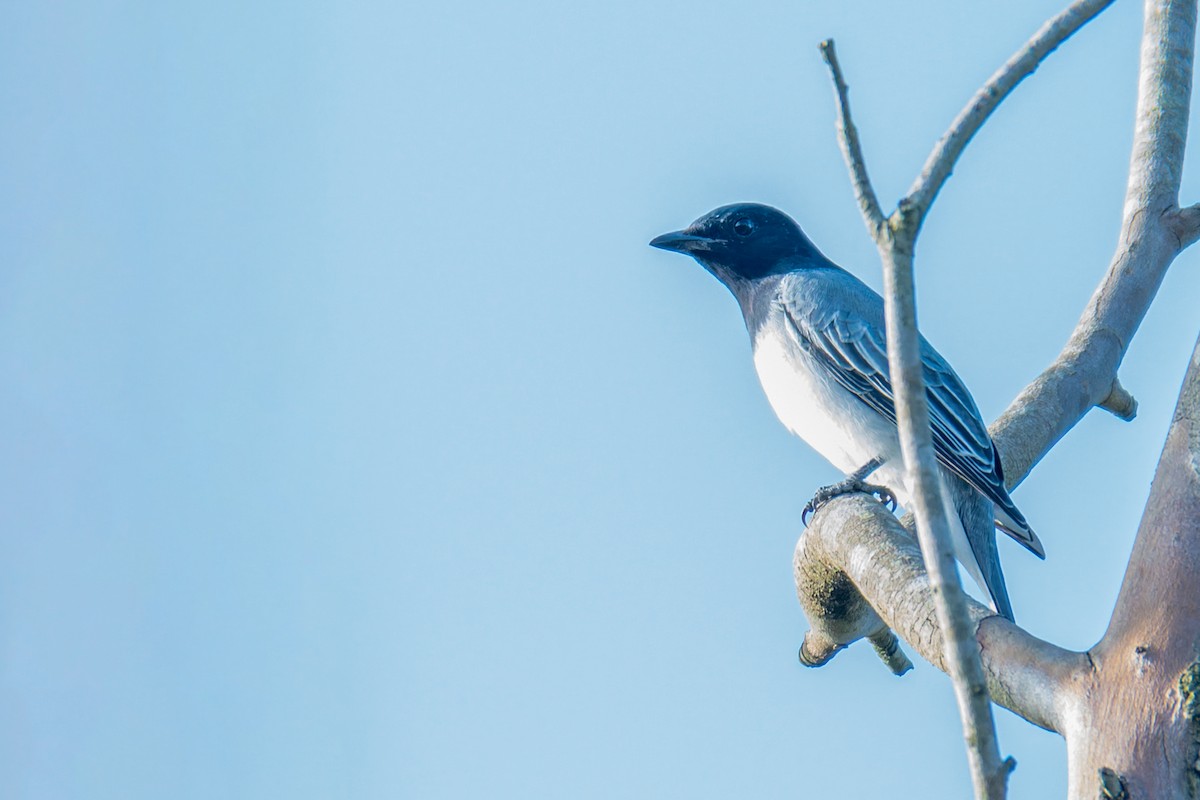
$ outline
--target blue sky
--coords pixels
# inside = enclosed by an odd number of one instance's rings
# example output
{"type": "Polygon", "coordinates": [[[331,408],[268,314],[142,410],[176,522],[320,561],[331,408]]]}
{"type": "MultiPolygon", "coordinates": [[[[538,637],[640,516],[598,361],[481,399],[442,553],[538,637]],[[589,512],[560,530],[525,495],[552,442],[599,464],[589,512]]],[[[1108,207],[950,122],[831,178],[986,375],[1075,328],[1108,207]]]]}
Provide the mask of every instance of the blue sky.
{"type": "MultiPolygon", "coordinates": [[[[789,567],[804,500],[837,475],[775,420],[754,378],[746,335],[733,299],[696,265],[645,244],[721,203],[754,199],[787,209],[827,254],[877,287],[881,280],[834,141],[832,95],[816,42],[835,36],[876,186],[885,203],[898,197],[968,95],[1060,5],[1051,2],[747,3],[482,4],[90,2],[8,4],[0,13],[0,374],[0,796],[18,798],[876,797],[901,785],[910,796],[965,797],[968,781],[950,684],[926,663],[897,681],[860,645],[819,671],[800,668],[795,655],[805,628],[789,567]]],[[[1132,127],[1141,7],[1123,0],[1064,47],[1011,97],[968,150],[927,223],[917,255],[921,323],[993,419],[1061,347],[1115,245],[1132,127]]],[[[1014,495],[1048,549],[1043,563],[1006,541],[1000,547],[1017,618],[1036,634],[1081,649],[1100,638],[1109,616],[1196,329],[1197,256],[1187,252],[1174,267],[1121,372],[1141,408],[1133,425],[1093,411],[1014,495]]],[[[1016,757],[1015,798],[1065,792],[1063,742],[998,711],[1002,748],[1016,757]]],[[[1183,199],[1200,197],[1189,167],[1183,199]]]]}

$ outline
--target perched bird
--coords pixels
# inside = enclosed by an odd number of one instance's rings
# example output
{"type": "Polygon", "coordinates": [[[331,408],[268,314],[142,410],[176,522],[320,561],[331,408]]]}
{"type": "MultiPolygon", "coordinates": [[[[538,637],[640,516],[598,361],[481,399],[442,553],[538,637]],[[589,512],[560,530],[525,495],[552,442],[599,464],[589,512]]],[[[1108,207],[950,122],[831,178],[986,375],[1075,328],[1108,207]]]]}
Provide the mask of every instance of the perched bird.
{"type": "MultiPolygon", "coordinates": [[[[792,219],[776,209],[760,204],[745,203],[719,207],[683,230],[656,237],[650,245],[692,256],[732,292],[741,308],[752,343],[755,366],[767,398],[781,422],[849,477],[817,492],[814,508],[837,494],[874,489],[862,482],[870,476],[906,504],[911,495],[901,453],[886,348],[883,299],[872,289],[822,255],[792,219]]],[[[996,611],[1012,621],[1013,614],[998,556],[995,535],[996,525],[1042,559],[1042,545],[1012,501],[1004,485],[1001,461],[972,396],[943,357],[922,337],[921,352],[934,443],[955,556],[991,598],[996,611]]]]}

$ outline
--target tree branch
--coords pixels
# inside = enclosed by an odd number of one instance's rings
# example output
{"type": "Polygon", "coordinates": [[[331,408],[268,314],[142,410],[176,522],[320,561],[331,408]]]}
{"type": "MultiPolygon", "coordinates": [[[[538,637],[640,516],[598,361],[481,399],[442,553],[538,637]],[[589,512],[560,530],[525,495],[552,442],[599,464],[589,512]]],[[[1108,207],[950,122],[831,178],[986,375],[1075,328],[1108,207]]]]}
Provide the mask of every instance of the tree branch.
{"type": "Polygon", "coordinates": [[[1120,237],[1110,266],[1082,314],[1066,346],[1053,363],[1028,385],[991,427],[1010,488],[1019,483],[1056,442],[1096,404],[1129,419],[1121,411],[1137,404],[1112,402],[1113,395],[1129,397],[1117,380],[1118,368],[1169,267],[1179,253],[1200,236],[1200,205],[1179,209],[1178,201],[1191,90],[1196,13],[1194,0],[1151,0],[1147,5],[1134,139],[1120,237]]]}
{"type": "Polygon", "coordinates": [[[1067,730],[1069,783],[1075,785],[1105,766],[1114,768],[1143,797],[1194,797],[1187,784],[1200,778],[1195,767],[1200,749],[1195,704],[1173,700],[1182,695],[1181,677],[1196,670],[1200,625],[1200,486],[1200,343],[1197,339],[1109,626],[1100,642],[1089,652],[1099,669],[1075,691],[1065,693],[1065,700],[1078,707],[1067,730]],[[1155,714],[1130,715],[1130,709],[1155,709],[1155,714]],[[1118,737],[1091,735],[1095,731],[1121,731],[1118,737]]]}
{"type": "Polygon", "coordinates": [[[837,57],[834,40],[828,39],[820,43],[819,49],[830,70],[834,85],[838,115],[837,126],[838,142],[849,171],[858,204],[869,233],[877,244],[885,234],[885,220],[875,192],[869,178],[856,127],[851,116],[848,96],[849,88],[844,79],[837,57]]]}
{"type": "Polygon", "coordinates": [[[916,521],[917,536],[931,585],[940,630],[945,639],[946,671],[951,677],[961,717],[976,797],[1002,799],[1006,794],[1007,776],[1016,765],[1012,758],[1001,760],[985,677],[974,635],[975,629],[958,574],[952,547],[947,504],[943,501],[941,476],[933,445],[916,316],[913,253],[920,222],[904,203],[888,222],[891,235],[878,244],[884,264],[884,291],[889,369],[894,396],[898,430],[916,521]]]}
{"type": "Polygon", "coordinates": [[[1078,0],[1049,21],[992,76],[959,113],[947,131],[936,144],[907,194],[907,200],[916,208],[918,228],[950,175],[959,156],[990,115],[1023,79],[1032,73],[1048,55],[1073,34],[1111,4],[1114,0],[1078,0]]]}
{"type": "MultiPolygon", "coordinates": [[[[799,599],[811,626],[801,652],[829,654],[816,667],[859,638],[885,639],[890,626],[927,661],[945,672],[949,666],[932,587],[919,550],[912,537],[882,505],[865,495],[842,496],[825,505],[796,544],[794,569],[799,599]]],[[[972,634],[977,641],[988,691],[994,700],[1035,725],[1062,733],[1065,726],[1060,690],[1086,665],[1087,657],[1039,640],[974,600],[966,598],[972,634]]],[[[890,659],[881,655],[887,666],[900,675],[890,659]]]]}

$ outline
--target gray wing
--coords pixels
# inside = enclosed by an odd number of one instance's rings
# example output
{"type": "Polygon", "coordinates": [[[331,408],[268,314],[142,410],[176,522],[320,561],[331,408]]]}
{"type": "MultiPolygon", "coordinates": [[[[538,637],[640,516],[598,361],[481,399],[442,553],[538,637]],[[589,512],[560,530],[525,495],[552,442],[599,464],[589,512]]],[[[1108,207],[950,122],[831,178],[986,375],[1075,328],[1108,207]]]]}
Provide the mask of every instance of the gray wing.
{"type": "MultiPolygon", "coordinates": [[[[1016,522],[1028,530],[1028,525],[1013,503],[1005,487],[1000,459],[973,399],[953,369],[922,336],[921,345],[922,364],[931,421],[932,438],[938,461],[1004,510],[1016,522]]],[[[827,368],[837,382],[891,422],[896,423],[894,395],[890,380],[885,338],[881,328],[869,324],[858,315],[839,309],[815,315],[798,313],[798,309],[785,298],[784,308],[802,347],[827,368]]],[[[1022,537],[1014,537],[1034,553],[1044,557],[1035,544],[1022,537]]]]}

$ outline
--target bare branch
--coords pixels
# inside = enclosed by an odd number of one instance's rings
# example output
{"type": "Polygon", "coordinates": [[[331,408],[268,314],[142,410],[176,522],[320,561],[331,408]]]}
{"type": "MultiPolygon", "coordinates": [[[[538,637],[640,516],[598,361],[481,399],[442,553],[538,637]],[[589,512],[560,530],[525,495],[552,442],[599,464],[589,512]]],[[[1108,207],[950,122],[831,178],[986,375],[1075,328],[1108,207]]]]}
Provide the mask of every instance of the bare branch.
{"type": "Polygon", "coordinates": [[[894,395],[899,436],[910,488],[918,538],[933,591],[938,623],[945,638],[946,670],[951,677],[962,720],[970,769],[977,798],[1005,798],[1007,777],[1016,762],[1001,759],[985,677],[974,636],[974,627],[959,579],[952,547],[947,505],[943,502],[941,477],[933,446],[916,315],[912,254],[919,224],[903,205],[889,223],[893,235],[879,244],[884,266],[884,290],[889,369],[894,395]]]}
{"type": "Polygon", "coordinates": [[[803,535],[795,548],[794,572],[798,596],[811,625],[800,649],[799,657],[804,666],[817,667],[824,665],[846,646],[862,638],[868,638],[875,646],[876,652],[894,674],[901,675],[912,668],[912,664],[900,648],[895,636],[846,574],[823,558],[805,557],[805,543],[811,539],[803,535]]]}
{"type": "Polygon", "coordinates": [[[1141,212],[1149,211],[1157,216],[1177,212],[1178,200],[1188,128],[1195,40],[1195,4],[1189,0],[1160,0],[1146,4],[1140,63],[1139,85],[1134,137],[1124,212],[1126,229],[1133,229],[1132,218],[1141,212]]]}
{"type": "MultiPolygon", "coordinates": [[[[864,495],[840,497],[823,507],[797,543],[794,564],[798,596],[812,627],[804,642],[807,650],[819,639],[826,649],[826,658],[809,666],[819,666],[859,638],[871,638],[874,644],[893,628],[920,655],[941,670],[947,671],[947,656],[935,605],[934,593],[918,547],[909,533],[878,502],[864,495]]],[[[995,701],[1037,726],[1062,732],[1066,724],[1060,704],[1063,689],[1076,673],[1085,668],[1086,657],[1037,639],[972,599],[966,598],[972,633],[981,657],[988,690],[995,701]]]]}
{"type": "Polygon", "coordinates": [[[1111,409],[1118,367],[1176,255],[1200,236],[1200,206],[1178,209],[1178,201],[1192,81],[1196,10],[1194,0],[1161,0],[1147,3],[1134,139],[1120,237],[1109,269],[1085,308],[1067,344],[1054,362],[1023,390],[991,428],[1010,488],[1021,481],[1050,448],[1096,404],[1111,409]]]}
{"type": "Polygon", "coordinates": [[[990,78],[958,115],[929,155],[919,175],[906,196],[917,210],[919,226],[953,169],[961,153],[989,116],[1022,80],[1036,69],[1044,59],[1069,37],[1111,4],[1114,0],[1077,0],[1063,12],[1049,21],[990,78]]]}
{"type": "Polygon", "coordinates": [[[877,243],[885,232],[885,220],[876,195],[869,178],[856,127],[851,116],[848,96],[849,88],[844,79],[837,57],[834,40],[828,39],[820,43],[819,49],[830,70],[834,85],[838,114],[837,132],[839,145],[850,173],[857,201],[869,234],[877,243]]]}

